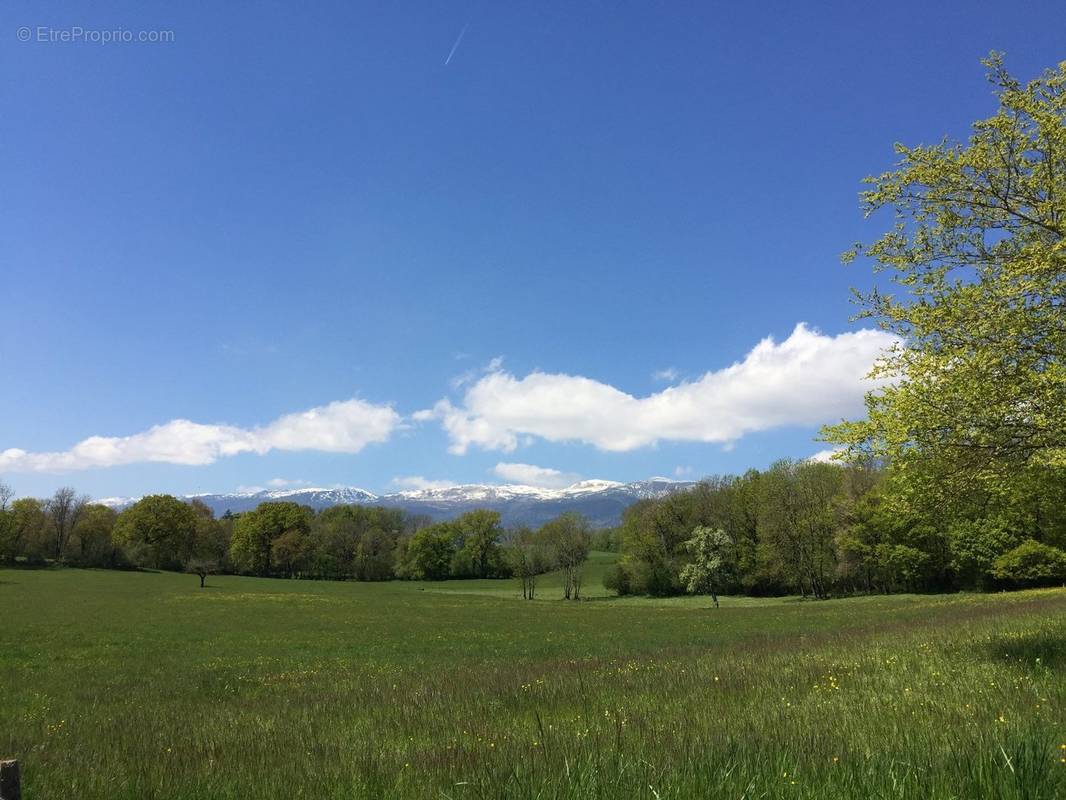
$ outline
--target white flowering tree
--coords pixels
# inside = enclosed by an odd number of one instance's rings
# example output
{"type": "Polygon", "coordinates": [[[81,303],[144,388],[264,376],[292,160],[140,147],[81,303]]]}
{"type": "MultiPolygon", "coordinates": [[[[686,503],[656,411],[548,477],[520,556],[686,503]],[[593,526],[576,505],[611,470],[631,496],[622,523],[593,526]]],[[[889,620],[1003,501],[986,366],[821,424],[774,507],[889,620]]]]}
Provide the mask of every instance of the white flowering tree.
{"type": "Polygon", "coordinates": [[[692,554],[692,561],[683,567],[680,573],[680,578],[689,594],[710,594],[715,608],[719,607],[717,593],[722,571],[726,565],[733,543],[726,531],[698,525],[692,532],[692,536],[684,543],[684,548],[692,554]]]}

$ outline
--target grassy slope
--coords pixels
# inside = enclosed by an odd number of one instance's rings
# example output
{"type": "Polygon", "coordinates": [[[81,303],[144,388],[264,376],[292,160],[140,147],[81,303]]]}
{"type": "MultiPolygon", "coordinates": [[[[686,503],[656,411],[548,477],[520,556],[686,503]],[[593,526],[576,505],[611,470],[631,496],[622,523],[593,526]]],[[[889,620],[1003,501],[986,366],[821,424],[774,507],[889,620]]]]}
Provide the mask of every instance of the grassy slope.
{"type": "Polygon", "coordinates": [[[0,753],[24,760],[27,798],[526,797],[1052,798],[1066,796],[1066,679],[1066,590],[1006,595],[870,598],[813,603],[726,600],[716,613],[702,600],[550,603],[547,579],[542,603],[523,603],[510,582],[356,584],[219,577],[201,592],[195,577],[166,574],[0,570],[0,753]]]}

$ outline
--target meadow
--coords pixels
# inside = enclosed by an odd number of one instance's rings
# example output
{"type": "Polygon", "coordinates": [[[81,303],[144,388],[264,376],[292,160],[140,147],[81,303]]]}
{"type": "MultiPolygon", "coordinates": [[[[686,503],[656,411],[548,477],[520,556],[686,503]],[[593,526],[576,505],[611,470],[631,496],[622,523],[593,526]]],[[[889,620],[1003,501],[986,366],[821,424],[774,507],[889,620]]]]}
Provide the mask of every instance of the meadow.
{"type": "Polygon", "coordinates": [[[25,800],[61,798],[601,798],[1066,798],[1066,589],[1003,594],[905,595],[827,600],[722,598],[720,610],[701,597],[659,600],[609,598],[598,580],[611,556],[594,553],[581,602],[560,601],[556,576],[541,579],[536,602],[522,601],[518,581],[480,581],[357,583],[212,576],[201,591],[197,577],[171,573],[0,569],[0,756],[22,760],[25,800]]]}

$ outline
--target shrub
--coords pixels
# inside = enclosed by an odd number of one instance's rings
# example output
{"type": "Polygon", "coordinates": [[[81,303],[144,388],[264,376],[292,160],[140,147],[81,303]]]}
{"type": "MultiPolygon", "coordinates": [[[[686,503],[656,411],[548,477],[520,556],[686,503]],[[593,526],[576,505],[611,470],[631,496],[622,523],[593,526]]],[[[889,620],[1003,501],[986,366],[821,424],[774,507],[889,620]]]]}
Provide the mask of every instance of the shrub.
{"type": "Polygon", "coordinates": [[[995,559],[992,569],[992,574],[996,579],[1020,586],[1035,586],[1055,584],[1066,580],[1066,552],[1057,548],[1040,543],[1032,539],[1027,539],[1019,545],[995,559]]]}
{"type": "Polygon", "coordinates": [[[634,578],[633,582],[634,592],[657,597],[664,597],[682,594],[683,590],[678,575],[679,570],[662,561],[656,561],[651,563],[643,562],[639,563],[634,571],[634,578]]]}
{"type": "Polygon", "coordinates": [[[633,575],[626,565],[620,564],[614,564],[607,569],[602,580],[604,587],[620,596],[630,595],[634,592],[633,579],[633,575]]]}

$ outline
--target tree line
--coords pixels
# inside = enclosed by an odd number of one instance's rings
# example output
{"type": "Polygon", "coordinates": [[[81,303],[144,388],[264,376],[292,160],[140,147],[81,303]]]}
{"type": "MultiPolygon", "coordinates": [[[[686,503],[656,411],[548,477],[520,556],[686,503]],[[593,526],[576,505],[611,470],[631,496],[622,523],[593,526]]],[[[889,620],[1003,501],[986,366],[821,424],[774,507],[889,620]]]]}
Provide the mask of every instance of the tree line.
{"type": "Polygon", "coordinates": [[[81,567],[161,569],[196,572],[202,579],[214,572],[293,578],[374,581],[397,579],[434,581],[461,578],[520,578],[524,597],[535,598],[537,576],[559,569],[564,575],[563,597],[580,599],[582,568],[591,547],[604,534],[592,530],[586,518],[576,513],[563,514],[537,528],[504,529],[499,512],[478,509],[441,523],[397,509],[343,504],[319,511],[291,502],[264,502],[252,511],[218,517],[198,498],[187,501],[165,494],[146,496],[119,513],[65,487],[48,499],[22,498],[12,501],[13,492],[0,482],[0,562],[35,564],[55,563],[81,567]]]}
{"type": "Polygon", "coordinates": [[[779,461],[766,470],[704,480],[692,490],[634,504],[625,513],[615,538],[622,557],[606,576],[605,585],[621,594],[737,593],[759,595],[796,594],[817,599],[855,593],[931,592],[1063,584],[1066,579],[1066,472],[1050,469],[1028,482],[1016,481],[1010,494],[973,495],[970,502],[928,513],[924,506],[909,506],[894,488],[892,469],[877,465],[779,461]]]}
{"type": "Polygon", "coordinates": [[[291,502],[264,502],[253,511],[216,517],[206,504],[165,495],[146,496],[119,513],[63,487],[48,499],[12,498],[11,490],[0,482],[0,561],[110,568],[139,568],[188,571],[200,574],[225,573],[291,578],[371,581],[515,578],[521,581],[523,598],[536,598],[538,576],[559,570],[565,599],[581,599],[584,564],[591,549],[617,550],[621,556],[605,575],[604,586],[620,594],[670,595],[684,593],[758,595],[796,594],[816,599],[855,593],[928,592],[1052,585],[1066,581],[1066,476],[1062,470],[1046,470],[1040,480],[1016,481],[1012,493],[971,497],[972,504],[939,508],[933,515],[907,505],[894,487],[892,468],[879,465],[779,461],[766,470],[703,480],[692,489],[630,505],[617,528],[593,530],[581,514],[565,513],[536,528],[504,529],[498,512],[478,509],[441,523],[398,509],[342,504],[319,511],[291,502]]]}

